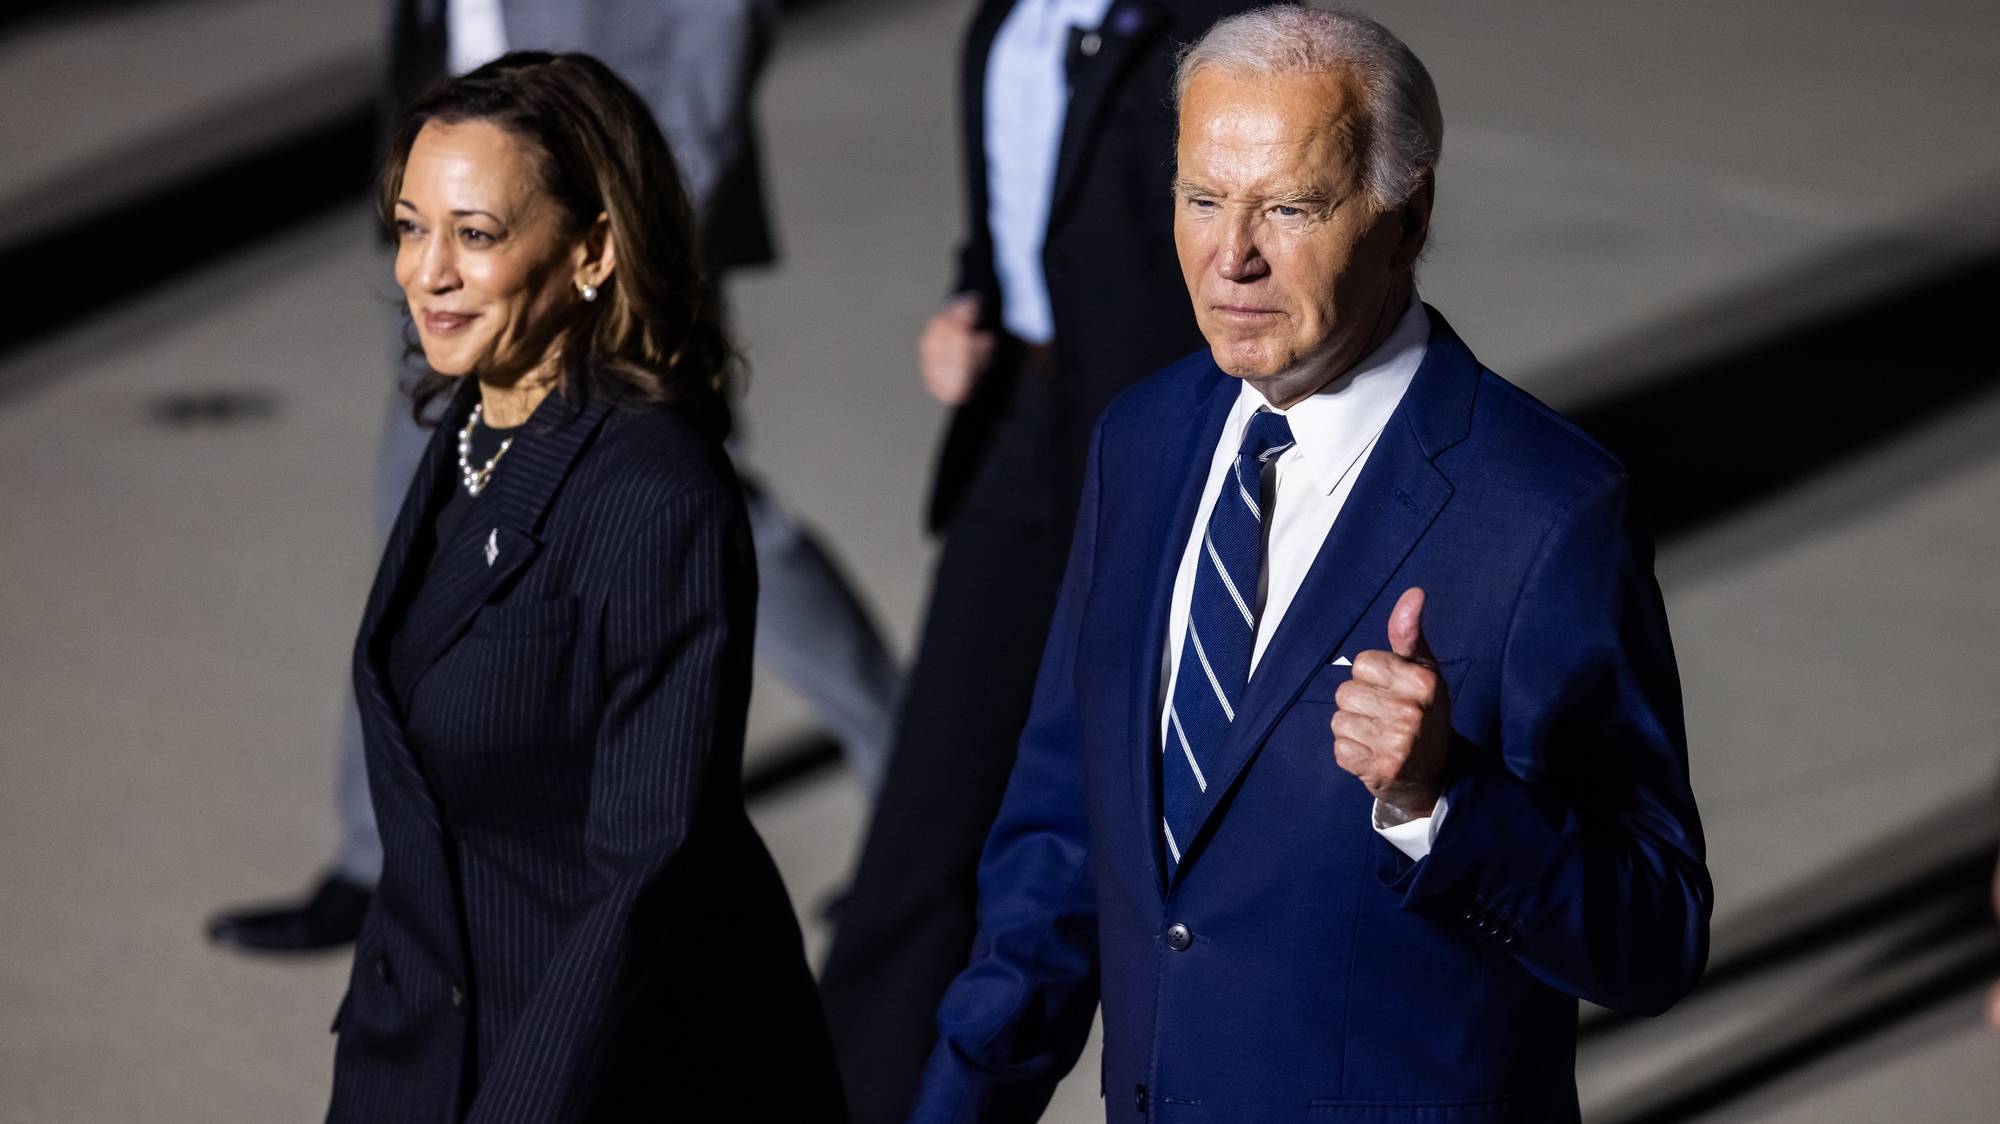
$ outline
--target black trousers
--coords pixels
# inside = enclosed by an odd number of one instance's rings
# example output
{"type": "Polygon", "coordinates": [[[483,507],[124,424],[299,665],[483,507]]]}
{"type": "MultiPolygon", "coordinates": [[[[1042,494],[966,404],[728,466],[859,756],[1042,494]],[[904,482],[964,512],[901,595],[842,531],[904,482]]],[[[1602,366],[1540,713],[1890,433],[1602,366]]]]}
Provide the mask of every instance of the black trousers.
{"type": "Polygon", "coordinates": [[[934,1044],[936,1011],[947,985],[967,963],[976,928],[977,862],[1011,771],[1066,559],[1081,476],[1064,433],[1080,421],[1066,414],[1060,379],[1047,366],[1026,358],[1015,364],[1007,405],[995,427],[993,443],[967,486],[963,503],[948,520],[920,645],[907,685],[893,756],[822,977],[821,991],[855,1124],[902,1124],[913,1103],[924,1064],[934,1044]]]}

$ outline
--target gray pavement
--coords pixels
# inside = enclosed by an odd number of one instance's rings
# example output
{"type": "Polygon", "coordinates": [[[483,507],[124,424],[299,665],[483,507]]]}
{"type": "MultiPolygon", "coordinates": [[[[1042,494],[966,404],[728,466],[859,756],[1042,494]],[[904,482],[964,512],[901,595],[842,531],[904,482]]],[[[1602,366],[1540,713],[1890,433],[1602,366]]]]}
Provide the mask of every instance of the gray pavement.
{"type": "MultiPolygon", "coordinates": [[[[331,850],[331,752],[351,635],[373,562],[366,497],[383,389],[379,313],[388,271],[357,203],[0,362],[0,688],[0,890],[0,1120],[296,1121],[323,1109],[344,957],[275,964],[208,950],[198,929],[214,905],[297,885],[331,850]],[[214,390],[250,403],[231,424],[169,424],[163,398],[214,390]]],[[[1992,940],[1946,897],[1906,905],[1880,923],[1837,908],[1911,885],[1999,831],[2000,697],[1990,686],[2000,601],[1989,576],[2000,539],[2000,386],[1786,492],[1667,542],[1659,559],[1684,677],[1695,773],[1719,893],[1716,964],[1791,939],[1802,951],[1720,985],[1659,1021],[1592,1032],[1579,1075],[1592,1121],[1633,1120],[1671,1095],[1723,1085],[1769,1054],[1947,979],[1947,996],[1878,1033],[1854,1034],[1753,1082],[1704,1120],[2000,1120],[2000,1041],[1979,1030],[1972,983],[1992,940]]],[[[1432,65],[1450,122],[1433,250],[1421,284],[1490,364],[1561,406],[1579,406],[1996,247],[2000,161],[1988,124],[2000,109],[2000,10],[1973,2],[1603,3],[1371,6],[1432,65]]],[[[916,518],[940,414],[916,388],[911,339],[943,287],[960,218],[950,110],[957,35],[968,5],[875,0],[812,6],[791,25],[761,97],[783,263],[735,282],[733,299],[755,372],[746,406],[750,456],[788,502],[821,526],[906,651],[920,612],[930,555],[916,518]]],[[[102,197],[146,183],[129,159],[239,105],[308,107],[273,95],[316,73],[328,105],[357,89],[376,10],[360,0],[182,0],[34,28],[0,45],[0,214],[60,215],[65,190],[112,166],[129,169],[102,197]],[[71,107],[73,128],[48,128],[56,104],[71,107]]],[[[812,910],[841,880],[865,812],[857,787],[835,771],[766,799],[753,810],[785,873],[817,958],[827,934],[812,910]]],[[[807,730],[804,709],[766,676],[753,699],[753,759],[807,730]]],[[[1100,1119],[1093,1051],[1059,1093],[1050,1121],[1100,1119]]],[[[1879,384],[1827,386],[1827,395],[1896,394],[1894,369],[1879,384]]]]}
{"type": "Polygon", "coordinates": [[[383,50],[378,46],[383,5],[364,0],[179,0],[92,8],[69,18],[39,22],[0,40],[0,180],[0,245],[69,221],[289,134],[372,96],[383,50]]]}

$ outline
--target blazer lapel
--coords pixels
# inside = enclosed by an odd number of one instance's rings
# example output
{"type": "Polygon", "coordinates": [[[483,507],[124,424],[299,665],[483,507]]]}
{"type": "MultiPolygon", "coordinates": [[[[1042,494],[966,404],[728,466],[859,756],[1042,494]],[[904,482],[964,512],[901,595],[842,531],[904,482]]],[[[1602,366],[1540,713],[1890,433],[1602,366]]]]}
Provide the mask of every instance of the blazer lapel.
{"type": "Polygon", "coordinates": [[[1220,758],[1206,770],[1212,781],[1198,801],[1194,836],[1184,847],[1180,871],[1185,871],[1208,839],[1207,824],[1309,679],[1341,648],[1362,616],[1377,599],[1451,497],[1453,487],[1431,462],[1469,431],[1471,398],[1480,372],[1475,360],[1433,311],[1433,332],[1423,365],[1390,420],[1250,680],[1244,701],[1220,758]]]}
{"type": "MultiPolygon", "coordinates": [[[[1062,133],[1049,210],[1051,231],[1065,210],[1066,197],[1077,185],[1085,158],[1102,124],[1111,94],[1127,70],[1143,55],[1142,49],[1169,25],[1169,13],[1158,0],[1114,0],[1100,28],[1085,37],[1082,54],[1071,71],[1069,102],[1062,133]]],[[[1172,154],[1163,152],[1161,156],[1163,182],[1172,154]]]]}
{"type": "Polygon", "coordinates": [[[444,487],[445,469],[453,456],[455,438],[477,396],[476,384],[467,379],[452,395],[424,451],[392,530],[365,611],[358,646],[360,672],[386,685],[388,678],[384,626],[401,617],[422,576],[422,568],[414,565],[418,545],[427,534],[448,493],[444,487]]]}
{"type": "Polygon", "coordinates": [[[391,692],[384,628],[387,623],[400,618],[422,573],[411,565],[421,535],[426,534],[446,493],[442,485],[456,434],[478,393],[470,379],[456,391],[425,449],[389,538],[365,611],[355,653],[355,691],[364,726],[377,735],[363,740],[371,755],[380,746],[382,773],[400,779],[416,800],[421,814],[435,828],[441,823],[430,791],[404,741],[399,708],[391,692]]]}
{"type": "Polygon", "coordinates": [[[590,400],[580,405],[553,393],[538,407],[492,477],[491,491],[471,510],[449,543],[439,543],[399,629],[408,642],[399,645],[388,669],[396,698],[407,700],[416,682],[463,633],[476,611],[533,559],[541,544],[537,536],[544,513],[578,453],[606,413],[606,404],[590,400]]]}
{"type": "Polygon", "coordinates": [[[1145,853],[1152,857],[1155,888],[1163,892],[1166,884],[1158,793],[1161,752],[1160,714],[1163,652],[1173,588],[1216,443],[1241,386],[1210,363],[1209,375],[1194,386],[1186,416],[1195,418],[1194,424],[1173,428],[1173,418],[1160,428],[1165,437],[1154,448],[1152,461],[1143,468],[1141,479],[1180,482],[1177,490],[1161,492],[1157,500],[1170,505],[1145,521],[1150,530],[1140,558],[1152,561],[1151,579],[1133,643],[1125,646],[1140,663],[1125,677],[1132,685],[1127,722],[1132,794],[1145,853]]]}

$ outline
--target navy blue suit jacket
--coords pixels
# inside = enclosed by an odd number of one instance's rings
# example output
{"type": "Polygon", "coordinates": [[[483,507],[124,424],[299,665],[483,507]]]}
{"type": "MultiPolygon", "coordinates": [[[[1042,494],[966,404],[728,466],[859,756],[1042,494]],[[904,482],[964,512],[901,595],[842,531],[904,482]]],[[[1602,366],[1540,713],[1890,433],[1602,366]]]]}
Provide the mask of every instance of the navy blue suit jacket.
{"type": "Polygon", "coordinates": [[[552,396],[539,408],[449,542],[429,543],[437,507],[456,485],[455,438],[476,395],[468,379],[430,444],[387,548],[355,650],[356,685],[385,865],[340,1012],[330,1120],[355,1124],[703,1119],[837,1119],[843,1111],[825,1028],[784,886],[744,813],[740,774],[754,622],[755,570],[739,491],[720,447],[670,408],[624,409],[552,396]],[[786,1057],[787,1082],[766,1080],[770,1056],[786,1057]]]}
{"type": "Polygon", "coordinates": [[[1635,520],[1630,483],[1617,462],[1563,419],[1481,366],[1435,312],[1429,350],[1254,674],[1173,879],[1163,873],[1159,803],[1161,654],[1173,581],[1216,441],[1239,386],[1203,352],[1170,366],[1116,400],[1097,430],[1065,582],[1011,784],[981,863],[980,931],[969,966],[948,991],[916,1121],[1031,1121],[1080,1051],[1101,993],[1105,1105],[1109,1121],[1550,1122],[1574,1119],[1577,997],[1626,1012],[1659,1013],[1692,987],[1705,961],[1712,892],[1687,771],[1677,674],[1647,537],[1635,520]],[[1428,591],[1423,626],[1449,688],[1454,739],[1448,815],[1429,857],[1413,863],[1370,829],[1370,795],[1334,762],[1329,726],[1348,657],[1387,646],[1387,615],[1409,586],[1428,591]],[[1177,923],[1193,934],[1183,951],[1163,935],[1177,923]]]}

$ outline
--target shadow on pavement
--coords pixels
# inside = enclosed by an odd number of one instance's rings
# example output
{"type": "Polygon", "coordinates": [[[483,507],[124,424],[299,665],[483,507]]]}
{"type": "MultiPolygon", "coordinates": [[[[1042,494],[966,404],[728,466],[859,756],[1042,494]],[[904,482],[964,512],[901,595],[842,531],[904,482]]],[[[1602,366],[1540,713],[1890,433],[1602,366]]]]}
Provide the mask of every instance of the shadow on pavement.
{"type": "Polygon", "coordinates": [[[1601,1124],[1671,1124],[1726,1107],[1822,1059],[1872,1039],[1993,979],[2000,970],[2000,931],[1996,931],[1987,889],[1993,855],[1983,854],[1985,868],[1924,917],[1921,927],[1859,968],[1795,997],[1779,1010],[1678,1067],[1673,1078],[1624,1099],[1619,1105],[1594,1117],[1601,1124]]]}
{"type": "Polygon", "coordinates": [[[1662,541],[1685,535],[1796,486],[1836,465],[1880,447],[2000,385],[2000,360],[1991,349],[1989,322],[2000,301],[2000,252],[1948,264],[1911,283],[1830,310],[1751,342],[1646,378],[1637,389],[1571,409],[1569,415],[1621,458],[1638,482],[1662,541]]]}
{"type": "MultiPolygon", "coordinates": [[[[1839,303],[1773,331],[1651,373],[1616,380],[1635,389],[1572,407],[1568,414],[1622,460],[1640,487],[1659,538],[1669,545],[1807,485],[1918,430],[1990,401],[2000,386],[2000,364],[1988,340],[1991,309],[2000,306],[2000,254],[1990,250],[1937,265],[1914,279],[1839,303]]],[[[1822,955],[1891,938],[1913,922],[1921,926],[1860,972],[1845,973],[1808,995],[1785,995],[1775,1012],[1593,1118],[1618,1124],[1662,1124],[1717,1110],[1956,998],[2000,972],[2000,931],[1995,930],[1990,893],[1998,818],[1992,798],[1983,793],[1839,862],[1747,911],[1716,937],[1716,954],[1696,995],[1730,1005],[1734,991],[1822,955]],[[1942,823],[1972,826],[1941,833],[1942,823]]],[[[1921,459],[1921,468],[1828,498],[1818,518],[1852,517],[1854,503],[1886,506],[1957,463],[2000,453],[1994,442],[1970,430],[1921,459]]],[[[1595,1044],[1643,1021],[1596,1011],[1580,1025],[1580,1042],[1595,1044]]],[[[1738,537],[1748,549],[1771,549],[1764,537],[1811,534],[1814,524],[1744,527],[1738,537]]],[[[1812,272],[1772,283],[1771,293],[1826,283],[1812,272]]],[[[1748,293],[1735,316],[1755,315],[1757,293],[1748,293]]],[[[1683,1030],[1697,1033],[1703,1013],[1691,1011],[1683,1030]]]]}

